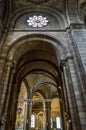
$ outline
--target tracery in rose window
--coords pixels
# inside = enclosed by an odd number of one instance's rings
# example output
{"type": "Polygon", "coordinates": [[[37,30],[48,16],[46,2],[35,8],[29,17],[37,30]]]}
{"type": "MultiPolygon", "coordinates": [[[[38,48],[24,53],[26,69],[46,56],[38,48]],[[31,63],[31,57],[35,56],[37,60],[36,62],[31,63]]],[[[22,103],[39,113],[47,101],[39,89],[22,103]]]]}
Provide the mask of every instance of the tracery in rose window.
{"type": "Polygon", "coordinates": [[[39,16],[35,15],[31,17],[29,17],[29,19],[27,21],[28,25],[34,27],[34,28],[39,27],[40,28],[48,25],[49,21],[47,17],[44,17],[40,15],[39,16]]]}

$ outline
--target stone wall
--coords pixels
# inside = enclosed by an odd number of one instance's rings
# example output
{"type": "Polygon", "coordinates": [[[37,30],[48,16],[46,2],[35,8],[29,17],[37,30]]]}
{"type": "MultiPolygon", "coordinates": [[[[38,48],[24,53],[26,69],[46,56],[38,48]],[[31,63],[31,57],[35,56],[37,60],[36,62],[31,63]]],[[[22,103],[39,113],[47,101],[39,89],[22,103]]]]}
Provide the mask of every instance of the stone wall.
{"type": "Polygon", "coordinates": [[[78,104],[78,108],[80,120],[82,125],[82,129],[85,130],[86,128],[86,114],[85,109],[83,111],[83,108],[85,108],[85,103],[84,101],[86,101],[86,86],[85,88],[86,84],[86,78],[85,80],[86,71],[86,29],[73,29],[72,33],[73,39],[75,46],[76,50],[75,51],[78,61],[78,66],[76,66],[80,68],[78,69],[76,68],[78,76],[79,76],[79,78],[76,83],[75,79],[76,79],[73,75],[74,82],[73,80],[73,84],[75,81],[74,90],[76,94],[76,99],[78,104]],[[77,87],[76,89],[76,85],[78,83],[77,87]],[[81,102],[80,100],[81,98],[81,102]]]}
{"type": "Polygon", "coordinates": [[[85,68],[85,74],[86,72],[86,29],[81,29],[83,30],[79,29],[76,29],[78,30],[73,30],[73,38],[76,44],[79,51],[78,55],[80,55],[81,60],[83,64],[84,70],[85,68]]]}
{"type": "MultiPolygon", "coordinates": [[[[9,2],[6,0],[0,0],[0,44],[3,44],[4,36],[3,38],[3,34],[5,37],[5,33],[7,33],[8,27],[7,28],[8,21],[8,16],[9,18],[8,13],[8,9],[9,11],[7,3],[9,2]],[[3,40],[2,41],[2,39],[3,39],[3,40]]],[[[0,47],[1,47],[1,46],[0,45],[0,47]]]]}
{"type": "Polygon", "coordinates": [[[1,1],[0,2],[0,39],[1,39],[3,27],[3,18],[5,14],[4,15],[5,11],[4,13],[5,8],[4,4],[4,0],[3,0],[1,1]]]}
{"type": "MultiPolygon", "coordinates": [[[[0,92],[1,108],[2,110],[7,90],[7,88],[9,80],[10,70],[12,66],[12,62],[14,55],[14,54],[17,50],[18,54],[17,52],[16,54],[18,58],[28,51],[29,45],[30,43],[33,44],[33,40],[42,40],[45,42],[46,38],[48,42],[54,46],[56,50],[56,53],[59,52],[57,56],[58,57],[60,63],[61,60],[65,61],[65,68],[67,75],[65,73],[65,82],[67,82],[66,86],[67,88],[67,94],[69,102],[69,105],[71,116],[73,126],[73,130],[77,130],[76,129],[80,130],[79,125],[80,123],[81,125],[81,130],[85,130],[86,128],[86,120],[85,103],[86,95],[85,88],[86,84],[85,80],[86,66],[86,29],[73,29],[72,32],[73,33],[66,31],[66,27],[68,27],[67,23],[66,22],[66,18],[64,21],[65,16],[61,13],[57,11],[56,13],[51,9],[49,7],[49,14],[48,11],[43,7],[39,9],[43,9],[42,13],[45,17],[45,13],[46,11],[46,15],[50,21],[50,25],[49,25],[43,29],[33,28],[28,27],[26,20],[26,16],[34,14],[31,12],[32,8],[29,8],[26,12],[26,14],[24,11],[22,12],[17,16],[13,18],[10,24],[10,26],[8,34],[4,42],[3,41],[3,46],[1,50],[2,51],[1,55],[0,66],[0,83],[1,81],[0,92]],[[33,35],[34,37],[35,38],[31,39],[30,39],[33,35]],[[52,15],[51,14],[50,16],[51,12],[53,12],[52,15]],[[49,37],[49,39],[48,39],[45,37],[49,37]],[[50,39],[54,39],[54,41],[52,40],[50,39]]],[[[72,1],[68,1],[68,11],[70,23],[72,23],[78,25],[79,23],[79,19],[77,11],[77,4],[75,0],[70,0],[72,1]]],[[[5,11],[4,0],[0,2],[0,38],[2,37],[3,25],[3,20],[5,15],[5,11]]],[[[41,10],[37,9],[37,13],[41,10]]],[[[36,12],[35,8],[33,12],[36,12]]],[[[2,112],[0,109],[0,113],[2,112]]]]}

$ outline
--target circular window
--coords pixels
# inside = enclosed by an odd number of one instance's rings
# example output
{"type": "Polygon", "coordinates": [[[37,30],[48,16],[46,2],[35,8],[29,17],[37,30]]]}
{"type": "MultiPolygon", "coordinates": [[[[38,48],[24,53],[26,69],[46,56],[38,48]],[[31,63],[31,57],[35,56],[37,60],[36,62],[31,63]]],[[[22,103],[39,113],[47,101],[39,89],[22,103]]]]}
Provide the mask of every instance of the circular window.
{"type": "Polygon", "coordinates": [[[26,1],[31,2],[37,4],[45,3],[49,1],[50,0],[28,0],[26,1]]]}
{"type": "Polygon", "coordinates": [[[40,28],[48,25],[49,21],[47,18],[48,17],[44,17],[40,15],[39,16],[35,15],[33,16],[28,18],[27,21],[28,25],[36,28],[37,27],[39,27],[40,28]]]}

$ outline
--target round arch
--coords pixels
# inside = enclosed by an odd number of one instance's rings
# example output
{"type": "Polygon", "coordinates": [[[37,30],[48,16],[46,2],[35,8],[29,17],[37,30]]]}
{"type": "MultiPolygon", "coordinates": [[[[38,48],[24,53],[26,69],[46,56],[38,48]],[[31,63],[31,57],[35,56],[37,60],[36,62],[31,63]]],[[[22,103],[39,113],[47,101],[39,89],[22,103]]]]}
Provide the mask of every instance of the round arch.
{"type": "MultiPolygon", "coordinates": [[[[14,67],[15,71],[16,72],[12,75],[10,75],[14,78],[11,81],[10,89],[11,97],[13,94],[13,98],[10,98],[9,97],[8,101],[9,103],[9,99],[11,99],[10,100],[12,107],[13,108],[10,108],[12,113],[16,111],[17,104],[15,104],[15,99],[17,99],[19,94],[21,81],[24,79],[25,75],[29,74],[31,70],[33,74],[33,72],[40,71],[47,72],[47,74],[48,74],[56,80],[60,79],[61,78],[59,74],[60,66],[60,60],[67,57],[67,51],[65,47],[59,42],[55,39],[49,36],[45,35],[33,34],[34,35],[29,35],[21,37],[20,39],[16,39],[13,43],[9,43],[10,45],[7,55],[8,55],[8,60],[12,62],[12,67],[14,67]],[[43,63],[43,65],[39,65],[37,62],[43,63]],[[28,58],[31,54],[33,56],[29,58],[28,58]],[[34,50],[36,53],[33,54],[34,50]],[[16,62],[13,63],[14,59],[16,62]],[[45,53],[47,55],[44,55],[44,51],[45,53]],[[36,55],[33,55],[37,53],[37,57],[36,55]],[[33,64],[34,62],[35,66],[31,64],[33,64]],[[42,54],[41,56],[41,52],[43,52],[42,54]],[[35,58],[32,57],[36,56],[35,57],[35,58]],[[30,68],[31,66],[32,68],[32,69],[30,68]],[[45,62],[44,60],[45,57],[45,62]],[[48,58],[47,56],[48,54],[48,58]],[[26,60],[25,58],[26,56],[26,60]],[[59,71],[58,69],[59,67],[59,71]],[[42,68],[43,67],[45,68],[42,68]],[[56,76],[56,79],[55,78],[56,76]]],[[[8,106],[4,109],[8,111],[9,106],[8,106]]],[[[14,122],[15,122],[15,117],[14,120],[13,118],[14,122]]],[[[9,120],[8,125],[10,122],[9,120]]],[[[13,124],[12,124],[13,126],[15,125],[13,124]]]]}
{"type": "Polygon", "coordinates": [[[19,50],[20,55],[23,55],[25,52],[30,51],[31,47],[32,47],[36,44],[35,48],[39,42],[41,43],[39,49],[41,46],[42,50],[44,45],[47,47],[45,48],[46,50],[48,46],[48,48],[52,49],[52,50],[55,55],[56,52],[56,55],[61,57],[62,58],[66,58],[67,56],[67,52],[68,54],[67,48],[62,44],[64,43],[62,43],[56,39],[50,36],[42,34],[38,34],[38,33],[36,34],[32,34],[23,36],[17,39],[10,42],[9,44],[10,46],[9,45],[9,50],[6,52],[8,52],[7,56],[8,54],[8,59],[11,60],[12,60],[14,56],[16,51],[20,48],[22,50],[19,50]],[[30,46],[30,50],[29,48],[30,46]],[[35,44],[32,44],[33,43],[35,44]]]}
{"type": "Polygon", "coordinates": [[[40,8],[36,9],[38,8],[30,7],[30,5],[28,10],[28,7],[21,8],[18,10],[14,12],[9,21],[11,30],[13,28],[15,28],[15,25],[18,19],[23,16],[23,15],[33,13],[31,12],[35,13],[33,12],[37,13],[35,12],[44,13],[46,14],[47,12],[47,15],[51,17],[52,18],[53,16],[54,20],[55,18],[59,26],[59,29],[64,29],[68,26],[67,25],[65,18],[60,10],[56,9],[58,10],[56,10],[52,8],[42,6],[41,9],[43,11],[40,11],[40,8]]]}

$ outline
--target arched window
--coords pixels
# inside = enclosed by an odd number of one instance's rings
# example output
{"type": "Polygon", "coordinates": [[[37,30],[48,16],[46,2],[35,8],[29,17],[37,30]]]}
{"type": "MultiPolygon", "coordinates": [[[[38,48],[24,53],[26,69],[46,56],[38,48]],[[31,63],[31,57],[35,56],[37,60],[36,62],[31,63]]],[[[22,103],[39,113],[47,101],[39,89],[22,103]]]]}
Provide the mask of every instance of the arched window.
{"type": "Polygon", "coordinates": [[[56,117],[56,128],[60,130],[61,130],[61,126],[60,117],[56,117]]]}
{"type": "Polygon", "coordinates": [[[33,113],[31,116],[31,128],[35,128],[35,115],[33,113]]]}

